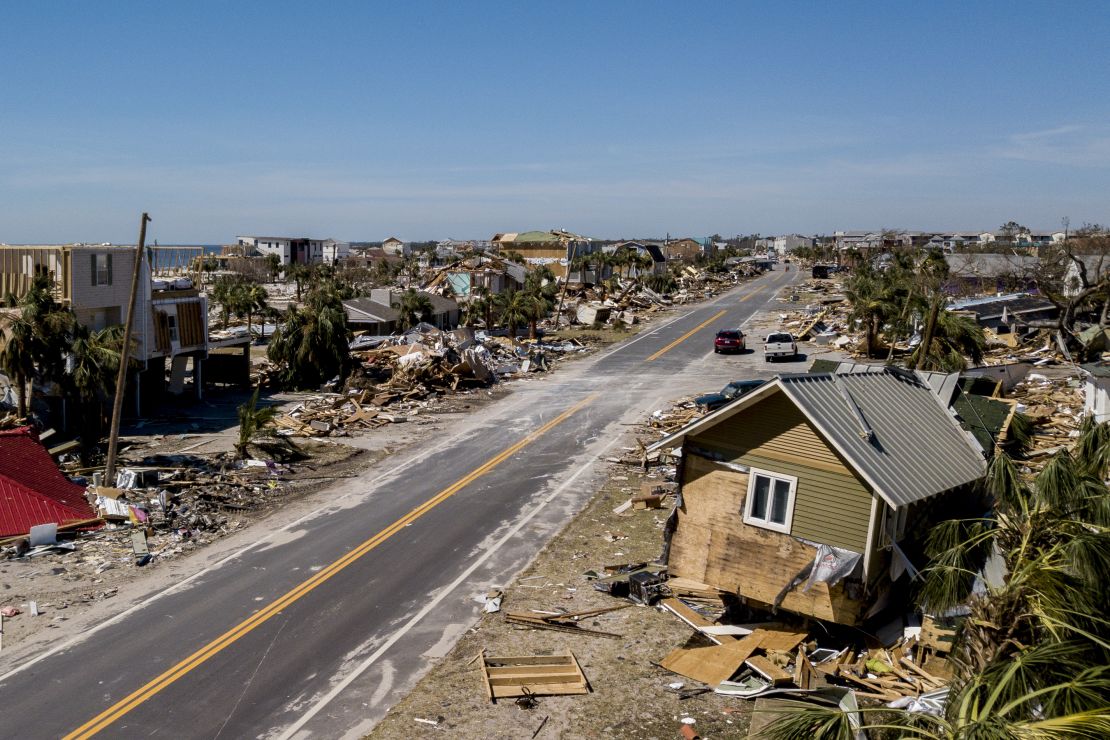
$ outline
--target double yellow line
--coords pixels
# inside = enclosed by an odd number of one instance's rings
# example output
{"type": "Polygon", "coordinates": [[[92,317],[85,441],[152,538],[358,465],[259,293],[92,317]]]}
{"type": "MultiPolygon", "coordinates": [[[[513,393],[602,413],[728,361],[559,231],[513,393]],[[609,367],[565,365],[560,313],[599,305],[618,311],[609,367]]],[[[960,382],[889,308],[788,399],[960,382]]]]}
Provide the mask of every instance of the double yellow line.
{"type": "Polygon", "coordinates": [[[706,326],[724,315],[728,311],[722,310],[661,349],[647,358],[645,362],[651,362],[660,357],[675,347],[706,326]]]}
{"type": "Polygon", "coordinates": [[[66,740],[92,737],[221,651],[263,624],[282,610],[297,601],[443,502],[575,414],[599,396],[595,392],[529,434],[462,478],[418,506],[340,558],[321,570],[268,605],[65,736],[66,740]]]}

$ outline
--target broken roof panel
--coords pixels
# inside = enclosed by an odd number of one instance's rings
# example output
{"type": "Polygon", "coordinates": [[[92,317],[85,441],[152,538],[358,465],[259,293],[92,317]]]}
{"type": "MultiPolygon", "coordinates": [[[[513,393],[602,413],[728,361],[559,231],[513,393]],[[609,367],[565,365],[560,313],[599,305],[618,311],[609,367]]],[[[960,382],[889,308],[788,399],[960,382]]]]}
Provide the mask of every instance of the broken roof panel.
{"type": "Polygon", "coordinates": [[[30,427],[0,431],[0,537],[27,534],[32,526],[49,523],[65,524],[94,518],[95,514],[84,496],[85,488],[69,481],[59,470],[30,427]]]}

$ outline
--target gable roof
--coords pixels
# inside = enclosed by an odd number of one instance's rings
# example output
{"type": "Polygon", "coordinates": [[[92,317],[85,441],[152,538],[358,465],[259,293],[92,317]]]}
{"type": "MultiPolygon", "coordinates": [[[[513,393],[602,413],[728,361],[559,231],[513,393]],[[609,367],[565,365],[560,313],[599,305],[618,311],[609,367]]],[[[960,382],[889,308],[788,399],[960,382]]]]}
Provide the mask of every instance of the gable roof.
{"type": "Polygon", "coordinates": [[[32,526],[49,523],[61,524],[95,518],[95,514],[84,496],[85,488],[69,481],[59,470],[30,427],[0,431],[0,537],[27,534],[32,526]]]}
{"type": "Polygon", "coordinates": [[[349,321],[356,323],[364,323],[368,321],[380,322],[389,322],[396,321],[400,315],[398,310],[387,305],[375,301],[366,297],[343,300],[342,302],[349,321]]]}
{"type": "Polygon", "coordinates": [[[752,393],[692,423],[648,448],[653,450],[680,445],[684,439],[746,409],[775,392],[781,392],[795,404],[820,435],[871,488],[892,507],[902,507],[982,478],[987,468],[984,457],[930,387],[911,373],[890,369],[883,372],[844,375],[828,374],[781,375],[752,393]]]}

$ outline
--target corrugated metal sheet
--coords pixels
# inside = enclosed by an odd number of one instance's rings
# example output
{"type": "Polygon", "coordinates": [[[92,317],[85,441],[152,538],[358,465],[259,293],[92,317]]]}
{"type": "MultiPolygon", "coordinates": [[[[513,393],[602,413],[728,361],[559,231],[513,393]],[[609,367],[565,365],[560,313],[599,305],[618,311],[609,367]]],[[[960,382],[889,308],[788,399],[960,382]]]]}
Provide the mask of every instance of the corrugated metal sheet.
{"type": "Polygon", "coordinates": [[[778,380],[783,390],[798,406],[818,429],[887,502],[897,508],[976,480],[985,474],[986,462],[929,388],[912,375],[889,372],[837,375],[800,375],[783,377],[778,380]]]}
{"type": "Polygon", "coordinates": [[[35,525],[49,523],[61,524],[93,518],[95,514],[84,496],[84,488],[71,482],[62,475],[45,449],[29,427],[0,431],[0,536],[11,536],[25,534],[35,525]]]}

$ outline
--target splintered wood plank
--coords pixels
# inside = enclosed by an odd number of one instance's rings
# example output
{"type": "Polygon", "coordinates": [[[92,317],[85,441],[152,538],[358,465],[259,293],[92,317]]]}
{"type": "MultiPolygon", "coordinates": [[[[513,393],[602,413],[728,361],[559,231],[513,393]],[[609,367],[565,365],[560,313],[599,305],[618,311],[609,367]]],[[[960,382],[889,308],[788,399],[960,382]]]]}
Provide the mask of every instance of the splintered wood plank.
{"type": "MultiPolygon", "coordinates": [[[[703,627],[711,626],[715,623],[710,621],[678,599],[670,598],[662,600],[659,604],[692,627],[699,630],[703,627]]],[[[713,641],[721,644],[736,641],[736,638],[730,635],[708,635],[713,641]]]]}
{"type": "Polygon", "coordinates": [[[793,682],[793,676],[775,664],[765,656],[755,656],[747,659],[744,664],[766,679],[770,680],[773,686],[781,686],[793,682]]]}

